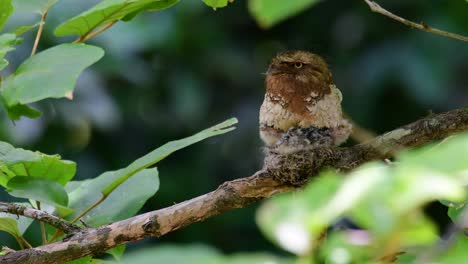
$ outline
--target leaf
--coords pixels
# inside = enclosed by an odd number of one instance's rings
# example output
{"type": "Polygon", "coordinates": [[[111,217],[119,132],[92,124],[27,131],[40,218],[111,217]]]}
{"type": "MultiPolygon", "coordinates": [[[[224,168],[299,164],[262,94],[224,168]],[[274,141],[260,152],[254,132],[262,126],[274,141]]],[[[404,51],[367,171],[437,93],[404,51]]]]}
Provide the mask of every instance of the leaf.
{"type": "Polygon", "coordinates": [[[4,58],[6,54],[7,53],[15,49],[14,46],[19,44],[22,40],[19,38],[17,38],[15,34],[7,33],[5,34],[0,35],[0,70],[1,70],[8,65],[8,60],[7,62],[4,58]]]}
{"type": "Polygon", "coordinates": [[[12,13],[13,13],[14,9],[13,4],[12,6],[11,0],[0,0],[0,31],[2,30],[6,22],[12,13]]]}
{"type": "MultiPolygon", "coordinates": [[[[137,213],[148,199],[156,193],[159,187],[158,169],[154,168],[140,171],[127,181],[121,185],[107,197],[105,201],[95,208],[82,218],[88,225],[95,227],[131,217],[137,213]]],[[[66,188],[69,192],[69,207],[75,210],[74,214],[68,216],[67,219],[72,219],[98,200],[101,195],[101,190],[112,182],[120,175],[120,170],[104,173],[94,179],[82,181],[80,185],[76,186],[76,182],[71,182],[66,188]],[[71,192],[69,188],[73,189],[71,192]]]]}
{"type": "Polygon", "coordinates": [[[7,60],[3,58],[1,58],[0,61],[0,71],[5,68],[9,64],[7,60]]]}
{"type": "Polygon", "coordinates": [[[126,245],[124,244],[117,246],[106,251],[105,253],[112,255],[116,261],[120,261],[125,251],[126,247],[126,245]]]}
{"type": "Polygon", "coordinates": [[[147,168],[155,164],[176,151],[211,137],[223,134],[231,131],[235,129],[234,125],[238,122],[236,118],[232,118],[219,124],[204,130],[196,134],[186,138],[169,142],[131,163],[130,165],[123,169],[118,171],[118,178],[101,191],[103,195],[107,195],[113,191],[117,187],[137,172],[145,168],[147,168]]]}
{"type": "Polygon", "coordinates": [[[276,243],[284,249],[296,254],[302,255],[308,252],[312,246],[313,241],[319,234],[329,223],[321,220],[313,223],[314,230],[311,230],[309,220],[311,215],[315,213],[322,204],[326,203],[334,194],[339,187],[342,181],[341,177],[333,173],[328,172],[315,179],[300,193],[292,195],[288,194],[276,196],[263,204],[257,212],[257,223],[263,233],[271,240],[276,243]]]}
{"type": "Polygon", "coordinates": [[[35,28],[44,23],[45,22],[38,22],[36,23],[31,25],[27,25],[21,26],[13,30],[13,33],[17,36],[19,36],[29,31],[30,30],[35,28]]]}
{"type": "Polygon", "coordinates": [[[11,120],[18,120],[23,116],[31,118],[37,118],[41,116],[42,112],[39,111],[26,105],[24,105],[18,104],[6,109],[8,115],[11,120]]]}
{"type": "Polygon", "coordinates": [[[56,36],[62,36],[74,34],[81,36],[87,35],[95,29],[106,24],[123,19],[125,17],[130,14],[138,13],[147,8],[150,10],[160,10],[171,6],[177,2],[172,0],[158,1],[160,4],[154,3],[158,0],[105,0],[90,9],[67,21],[57,27],[54,32],[56,36]]]}
{"type": "Polygon", "coordinates": [[[68,196],[63,186],[62,186],[56,182],[50,180],[33,178],[33,177],[20,177],[15,177],[9,181],[7,185],[9,194],[15,197],[31,199],[55,206],[62,206],[66,207],[68,204],[68,196]]]}
{"type": "Polygon", "coordinates": [[[102,49],[97,47],[83,44],[63,44],[50,48],[31,57],[21,64],[14,74],[8,77],[4,82],[2,93],[6,103],[9,108],[19,104],[25,104],[35,102],[47,98],[58,98],[63,97],[69,92],[73,91],[76,81],[79,75],[84,69],[97,61],[102,57],[104,53],[102,49]]]}
{"type": "Polygon", "coordinates": [[[280,22],[285,19],[294,15],[318,2],[318,0],[290,0],[286,1],[282,0],[249,0],[248,5],[250,13],[254,17],[261,27],[268,28],[280,22]]]}
{"type": "Polygon", "coordinates": [[[139,14],[145,11],[158,11],[169,8],[179,2],[181,0],[160,0],[155,2],[154,2],[147,5],[138,10],[128,14],[124,16],[121,20],[124,21],[129,21],[139,14]]]}
{"type": "Polygon", "coordinates": [[[455,238],[454,237],[454,242],[451,243],[449,248],[444,248],[443,252],[441,252],[441,256],[439,256],[435,261],[434,259],[433,263],[465,263],[468,258],[468,237],[461,232],[462,233],[457,234],[455,238]]]}
{"type": "Polygon", "coordinates": [[[47,9],[49,9],[59,1],[57,0],[18,0],[13,2],[15,7],[16,12],[32,12],[41,14],[41,13],[47,9]]]}
{"type": "Polygon", "coordinates": [[[6,187],[7,182],[12,178],[16,176],[28,176],[41,179],[51,180],[63,185],[70,181],[76,171],[76,165],[73,161],[61,160],[60,155],[48,155],[38,152],[33,152],[19,148],[15,148],[10,144],[0,141],[0,185],[6,187]]]}
{"type": "Polygon", "coordinates": [[[182,246],[166,245],[159,246],[145,249],[142,249],[125,254],[121,262],[123,264],[136,264],[159,263],[196,264],[213,264],[224,263],[222,256],[217,250],[207,246],[199,245],[182,246]]]}
{"type": "MultiPolygon", "coordinates": [[[[0,212],[0,218],[9,218],[14,219],[17,223],[17,227],[20,235],[24,234],[24,233],[30,225],[34,220],[30,218],[19,215],[14,215],[0,212]]],[[[30,207],[32,206],[28,203],[14,203],[23,206],[30,207]]]]}
{"type": "Polygon", "coordinates": [[[11,218],[1,217],[0,218],[0,230],[4,231],[8,233],[17,238],[21,237],[21,234],[18,228],[18,226],[17,221],[11,218]]]}
{"type": "Polygon", "coordinates": [[[90,263],[92,260],[92,256],[87,256],[77,259],[65,262],[64,264],[90,264],[90,263]]]}
{"type": "Polygon", "coordinates": [[[218,8],[226,7],[228,4],[228,0],[203,0],[204,3],[209,6],[215,9],[218,8]]]}
{"type": "Polygon", "coordinates": [[[466,208],[466,204],[463,204],[460,206],[449,207],[448,211],[447,213],[450,218],[453,222],[458,222],[458,217],[464,212],[467,207],[466,208]]]}

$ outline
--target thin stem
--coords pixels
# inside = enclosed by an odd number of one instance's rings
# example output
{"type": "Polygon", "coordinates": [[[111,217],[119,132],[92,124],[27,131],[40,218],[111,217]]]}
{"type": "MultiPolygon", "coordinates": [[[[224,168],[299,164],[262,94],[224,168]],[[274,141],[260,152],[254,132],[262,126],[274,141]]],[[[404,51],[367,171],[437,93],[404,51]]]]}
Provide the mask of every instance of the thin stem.
{"type": "Polygon", "coordinates": [[[406,25],[420,30],[439,35],[463,41],[468,42],[468,37],[461,35],[440,30],[429,26],[423,22],[419,23],[417,23],[407,20],[392,13],[381,7],[381,6],[374,2],[369,0],[364,0],[369,6],[372,11],[381,14],[406,25]]]}
{"type": "Polygon", "coordinates": [[[84,35],[72,42],[75,43],[82,43],[100,34],[111,27],[116,23],[119,21],[114,21],[105,25],[97,30],[84,35]]]}
{"type": "MultiPolygon", "coordinates": [[[[45,224],[42,222],[40,222],[40,229],[41,233],[42,241],[44,245],[47,244],[47,240],[45,228],[45,224]]],[[[41,205],[39,201],[36,201],[36,203],[38,210],[41,210],[41,205]]]]}
{"type": "Polygon", "coordinates": [[[30,56],[31,56],[35,55],[44,27],[46,18],[47,18],[47,15],[49,7],[47,7],[41,15],[41,21],[38,30],[30,56]]]}
{"type": "Polygon", "coordinates": [[[70,222],[73,223],[74,223],[81,219],[81,218],[96,207],[101,203],[107,198],[107,195],[102,195],[98,201],[97,201],[86,209],[79,215],[74,219],[70,222]]]}
{"type": "Polygon", "coordinates": [[[20,244],[22,248],[25,246],[28,248],[33,248],[31,244],[30,243],[29,244],[27,240],[22,237],[19,237],[19,239],[21,242],[20,244]]]}

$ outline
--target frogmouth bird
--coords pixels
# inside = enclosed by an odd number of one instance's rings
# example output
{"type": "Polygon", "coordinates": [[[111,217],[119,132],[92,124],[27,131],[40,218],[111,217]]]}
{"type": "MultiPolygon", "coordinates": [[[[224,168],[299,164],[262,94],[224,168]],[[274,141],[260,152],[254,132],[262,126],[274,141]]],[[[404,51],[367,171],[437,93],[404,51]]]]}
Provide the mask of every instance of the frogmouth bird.
{"type": "Polygon", "coordinates": [[[260,136],[269,151],[285,154],[319,146],[336,146],[346,141],[352,131],[352,126],[343,116],[341,105],[342,97],[341,93],[333,82],[332,75],[325,61],[318,55],[304,51],[288,51],[277,55],[271,62],[266,73],[266,91],[263,103],[260,109],[259,119],[260,127],[260,136]]]}

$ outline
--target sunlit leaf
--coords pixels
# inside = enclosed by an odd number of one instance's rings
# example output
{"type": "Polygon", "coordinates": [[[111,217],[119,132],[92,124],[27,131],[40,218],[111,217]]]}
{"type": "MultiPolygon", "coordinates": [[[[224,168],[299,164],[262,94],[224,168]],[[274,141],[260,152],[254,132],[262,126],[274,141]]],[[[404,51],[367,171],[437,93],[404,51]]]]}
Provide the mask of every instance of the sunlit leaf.
{"type": "MultiPolygon", "coordinates": [[[[91,211],[82,219],[89,225],[95,227],[131,217],[137,213],[148,199],[156,193],[159,187],[158,169],[154,168],[140,171],[121,185],[113,192],[109,195],[105,201],[91,211]]],[[[67,219],[72,219],[95,202],[102,196],[101,192],[103,188],[111,183],[121,174],[117,171],[106,172],[95,178],[82,181],[80,185],[76,187],[76,182],[71,182],[70,186],[73,190],[66,188],[69,192],[69,207],[75,210],[73,214],[68,216],[67,219]]]]}
{"type": "MultiPolygon", "coordinates": [[[[0,213],[0,218],[10,218],[16,221],[16,226],[18,233],[18,234],[23,235],[24,233],[33,222],[34,220],[31,218],[26,217],[19,215],[14,215],[6,213],[0,213]]],[[[32,206],[28,203],[16,203],[14,204],[18,204],[23,206],[30,207],[32,206]]]]}
{"type": "Polygon", "coordinates": [[[76,171],[76,164],[73,162],[65,160],[61,160],[61,157],[57,155],[48,155],[38,152],[34,152],[14,147],[7,143],[0,141],[0,185],[6,187],[7,182],[12,178],[16,176],[28,176],[40,179],[46,179],[54,181],[64,186],[74,175],[76,171]]]}
{"type": "Polygon", "coordinates": [[[15,237],[20,237],[21,235],[20,230],[19,232],[17,221],[11,218],[0,217],[0,230],[3,231],[4,231],[14,236],[15,237]]]}
{"type": "Polygon", "coordinates": [[[68,206],[68,196],[63,186],[52,180],[40,179],[32,177],[18,177],[20,176],[12,178],[7,185],[9,194],[16,197],[30,199],[42,202],[47,204],[61,206],[68,206]]]}
{"type": "Polygon", "coordinates": [[[232,118],[219,124],[204,130],[196,134],[186,138],[169,142],[138,159],[125,168],[116,172],[115,172],[118,177],[102,191],[102,195],[107,195],[113,191],[117,187],[137,172],[145,168],[147,168],[155,164],[176,151],[211,137],[223,134],[231,131],[235,129],[234,125],[238,122],[236,118],[232,118]]]}
{"type": "Polygon", "coordinates": [[[65,22],[56,28],[54,33],[58,36],[62,36],[74,34],[81,36],[83,36],[89,33],[95,29],[108,23],[120,20],[130,14],[140,13],[144,10],[160,10],[171,6],[178,2],[173,0],[159,0],[161,1],[153,0],[105,0],[88,10],[65,22]],[[156,1],[161,3],[155,3],[156,1]]]}
{"type": "Polygon", "coordinates": [[[294,15],[318,2],[318,0],[290,0],[286,1],[282,0],[249,0],[248,4],[250,12],[257,21],[259,25],[265,28],[268,28],[284,20],[285,19],[294,15]]]}
{"type": "Polygon", "coordinates": [[[0,31],[2,30],[6,22],[11,14],[13,13],[14,9],[13,4],[12,6],[11,0],[0,0],[0,31]]]}
{"type": "Polygon", "coordinates": [[[7,108],[11,108],[22,104],[26,104],[49,98],[60,98],[73,91],[77,79],[80,73],[86,68],[100,59],[104,53],[101,48],[83,44],[63,44],[51,48],[37,54],[29,58],[19,66],[15,73],[11,75],[3,81],[3,85],[2,94],[7,108]]]}
{"type": "Polygon", "coordinates": [[[263,204],[257,213],[257,223],[264,234],[271,240],[290,252],[297,254],[303,254],[309,251],[312,246],[313,241],[328,223],[319,219],[313,223],[313,232],[311,229],[311,224],[309,220],[314,213],[335,194],[341,183],[341,177],[332,173],[326,173],[326,174],[313,180],[305,189],[304,191],[293,194],[286,194],[274,197],[263,204]]]}
{"type": "Polygon", "coordinates": [[[229,1],[227,0],[203,0],[204,3],[209,6],[215,9],[218,8],[226,7],[228,5],[229,1]]]}
{"type": "Polygon", "coordinates": [[[129,21],[139,14],[145,11],[159,11],[170,7],[174,5],[180,1],[181,0],[161,0],[148,4],[140,9],[126,15],[120,20],[125,21],[129,21]]]}
{"type": "Polygon", "coordinates": [[[320,249],[320,254],[324,263],[366,263],[366,261],[373,257],[374,251],[371,244],[372,240],[369,232],[362,230],[354,230],[351,229],[347,230],[342,230],[330,233],[324,241],[320,249]]]}

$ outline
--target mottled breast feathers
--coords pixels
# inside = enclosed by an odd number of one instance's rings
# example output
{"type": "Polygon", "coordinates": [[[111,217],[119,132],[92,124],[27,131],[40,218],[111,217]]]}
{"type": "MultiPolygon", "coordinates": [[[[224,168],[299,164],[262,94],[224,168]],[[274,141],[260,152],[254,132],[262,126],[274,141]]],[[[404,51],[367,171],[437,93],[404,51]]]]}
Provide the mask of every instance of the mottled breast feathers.
{"type": "Polygon", "coordinates": [[[272,146],[278,143],[280,138],[289,130],[296,128],[316,127],[321,128],[330,128],[334,145],[339,144],[346,140],[351,130],[349,122],[343,118],[341,107],[342,95],[333,82],[331,72],[323,59],[317,55],[302,51],[293,51],[278,54],[269,65],[265,82],[266,88],[265,98],[260,110],[260,136],[267,146],[272,146]]]}

